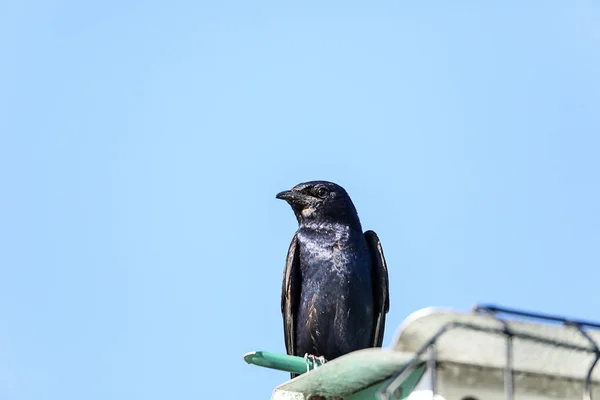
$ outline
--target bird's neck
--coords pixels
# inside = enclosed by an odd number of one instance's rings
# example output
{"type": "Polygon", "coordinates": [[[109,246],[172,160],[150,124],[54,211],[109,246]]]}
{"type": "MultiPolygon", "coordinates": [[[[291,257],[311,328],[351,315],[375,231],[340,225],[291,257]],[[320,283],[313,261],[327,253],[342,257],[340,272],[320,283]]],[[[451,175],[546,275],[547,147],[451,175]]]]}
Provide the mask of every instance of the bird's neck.
{"type": "Polygon", "coordinates": [[[304,220],[299,225],[299,229],[303,230],[302,229],[326,233],[327,232],[334,232],[347,231],[345,232],[355,231],[362,234],[362,228],[360,223],[349,224],[341,222],[322,220],[318,221],[314,220],[304,220]]]}

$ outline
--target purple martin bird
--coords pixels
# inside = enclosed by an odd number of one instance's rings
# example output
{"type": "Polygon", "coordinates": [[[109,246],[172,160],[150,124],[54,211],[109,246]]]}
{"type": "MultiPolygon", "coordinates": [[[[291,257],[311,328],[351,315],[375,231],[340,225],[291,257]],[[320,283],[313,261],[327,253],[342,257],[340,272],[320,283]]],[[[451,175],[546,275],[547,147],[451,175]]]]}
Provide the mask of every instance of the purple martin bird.
{"type": "MultiPolygon", "coordinates": [[[[289,203],[298,221],[298,228],[289,246],[282,287],[281,308],[283,319],[286,350],[289,355],[324,358],[329,361],[356,350],[382,346],[386,314],[389,308],[388,272],[381,244],[375,232],[369,231],[363,232],[355,206],[344,188],[334,183],[325,181],[312,181],[298,184],[290,190],[278,193],[276,197],[289,203]]],[[[291,373],[293,379],[297,374],[291,373]]]]}

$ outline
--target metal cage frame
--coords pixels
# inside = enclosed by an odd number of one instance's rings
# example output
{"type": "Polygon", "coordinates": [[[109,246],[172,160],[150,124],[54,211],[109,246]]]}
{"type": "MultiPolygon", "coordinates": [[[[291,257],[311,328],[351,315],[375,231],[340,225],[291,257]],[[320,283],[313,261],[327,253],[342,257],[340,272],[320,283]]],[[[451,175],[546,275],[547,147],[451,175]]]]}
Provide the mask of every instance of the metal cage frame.
{"type": "Polygon", "coordinates": [[[491,315],[503,325],[503,329],[480,326],[475,324],[459,322],[449,322],[442,327],[424,344],[418,349],[413,358],[394,375],[389,383],[381,388],[376,394],[377,398],[381,400],[388,400],[407,375],[421,360],[422,355],[429,351],[427,362],[428,367],[431,371],[432,400],[436,394],[436,342],[443,334],[453,329],[460,328],[504,336],[506,340],[506,364],[504,376],[504,386],[507,400],[513,400],[514,394],[513,351],[512,339],[517,338],[536,342],[562,348],[594,354],[595,358],[589,368],[585,379],[583,393],[583,400],[592,400],[591,387],[592,373],[600,358],[600,347],[590,336],[584,328],[600,328],[600,323],[571,319],[563,317],[508,308],[491,305],[476,305],[473,310],[474,313],[491,315]],[[500,318],[498,314],[503,314],[541,320],[548,322],[560,323],[565,326],[573,327],[591,344],[592,348],[575,345],[567,342],[548,339],[524,333],[511,331],[506,320],[500,318]]]}

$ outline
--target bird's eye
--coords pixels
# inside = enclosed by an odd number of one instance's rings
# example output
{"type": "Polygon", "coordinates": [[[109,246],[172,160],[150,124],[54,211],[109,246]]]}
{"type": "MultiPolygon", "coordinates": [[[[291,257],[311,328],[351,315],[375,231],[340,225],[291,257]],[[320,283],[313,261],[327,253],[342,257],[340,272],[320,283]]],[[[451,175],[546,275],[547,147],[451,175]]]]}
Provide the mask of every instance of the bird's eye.
{"type": "Polygon", "coordinates": [[[329,193],[327,189],[323,187],[322,187],[317,190],[317,195],[322,198],[323,198],[327,197],[328,193],[329,193]]]}

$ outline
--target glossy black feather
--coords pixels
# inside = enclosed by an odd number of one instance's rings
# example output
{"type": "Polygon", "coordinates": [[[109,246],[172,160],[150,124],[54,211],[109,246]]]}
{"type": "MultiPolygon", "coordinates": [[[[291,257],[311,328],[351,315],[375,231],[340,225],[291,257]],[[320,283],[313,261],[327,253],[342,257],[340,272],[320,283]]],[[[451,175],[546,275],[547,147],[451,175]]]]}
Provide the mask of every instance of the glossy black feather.
{"type": "Polygon", "coordinates": [[[287,354],[295,354],[294,338],[295,334],[295,317],[301,292],[300,279],[299,250],[297,243],[297,235],[294,236],[288,250],[288,254],[284,271],[284,277],[282,285],[281,306],[281,311],[283,316],[285,343],[287,354]]]}
{"type": "Polygon", "coordinates": [[[387,265],[385,259],[381,243],[377,235],[374,231],[369,230],[365,232],[365,237],[373,260],[372,277],[376,317],[376,323],[374,331],[373,344],[374,347],[382,347],[385,326],[385,316],[389,309],[389,298],[388,275],[387,265]]]}

